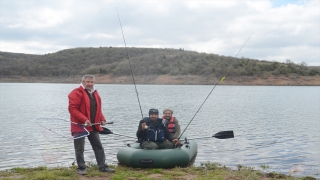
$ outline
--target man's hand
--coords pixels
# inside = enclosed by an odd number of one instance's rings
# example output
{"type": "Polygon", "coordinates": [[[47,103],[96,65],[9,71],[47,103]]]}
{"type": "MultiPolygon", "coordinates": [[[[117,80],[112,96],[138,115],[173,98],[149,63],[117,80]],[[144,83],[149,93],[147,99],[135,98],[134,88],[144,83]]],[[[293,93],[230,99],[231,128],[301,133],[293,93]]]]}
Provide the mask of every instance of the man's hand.
{"type": "Polygon", "coordinates": [[[104,120],[103,120],[100,122],[102,126],[106,125],[106,121],[104,120]]]}
{"type": "Polygon", "coordinates": [[[90,121],[90,120],[87,119],[85,122],[85,126],[92,126],[92,125],[90,121]]]}
{"type": "Polygon", "coordinates": [[[146,123],[142,123],[142,130],[145,131],[143,130],[148,129],[148,125],[147,127],[146,123]]]}
{"type": "Polygon", "coordinates": [[[173,139],[172,142],[173,143],[176,145],[180,144],[180,141],[177,139],[173,139]]]}

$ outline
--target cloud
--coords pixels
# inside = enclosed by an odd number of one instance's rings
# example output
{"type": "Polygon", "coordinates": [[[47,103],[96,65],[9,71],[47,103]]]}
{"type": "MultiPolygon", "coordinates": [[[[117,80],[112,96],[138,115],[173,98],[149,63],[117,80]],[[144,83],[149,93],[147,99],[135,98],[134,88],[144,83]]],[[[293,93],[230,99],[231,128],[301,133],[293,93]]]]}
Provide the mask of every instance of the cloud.
{"type": "Polygon", "coordinates": [[[59,26],[57,25],[62,24],[67,21],[70,15],[68,11],[64,10],[57,10],[46,8],[42,8],[44,9],[38,9],[26,10],[19,12],[18,13],[18,17],[16,17],[15,21],[11,21],[12,23],[8,24],[7,28],[12,29],[18,28],[31,29],[36,29],[36,30],[59,26]]]}
{"type": "Polygon", "coordinates": [[[108,0],[91,1],[87,0],[77,1],[50,1],[46,0],[40,1],[35,0],[25,1],[12,1],[0,0],[0,34],[1,38],[0,51],[43,54],[58,51],[63,48],[111,46],[124,47],[118,16],[119,15],[126,42],[128,47],[182,48],[187,50],[231,56],[235,56],[246,40],[252,34],[249,40],[238,56],[262,60],[285,62],[287,58],[296,63],[305,62],[309,65],[320,65],[319,41],[320,24],[319,26],[320,13],[318,8],[320,4],[319,0],[269,0],[245,0],[241,1],[233,0],[221,0],[207,1],[203,0],[185,1],[178,0],[168,1],[114,1],[108,0]]]}
{"type": "Polygon", "coordinates": [[[55,44],[51,42],[46,42],[45,40],[25,41],[1,41],[3,40],[0,41],[1,47],[5,47],[11,50],[7,52],[23,53],[30,54],[37,54],[39,55],[53,52],[52,49],[60,50],[70,48],[69,46],[65,46],[60,44],[55,44]],[[45,52],[47,53],[42,53],[45,52]],[[26,51],[27,49],[27,53],[26,51]]]}

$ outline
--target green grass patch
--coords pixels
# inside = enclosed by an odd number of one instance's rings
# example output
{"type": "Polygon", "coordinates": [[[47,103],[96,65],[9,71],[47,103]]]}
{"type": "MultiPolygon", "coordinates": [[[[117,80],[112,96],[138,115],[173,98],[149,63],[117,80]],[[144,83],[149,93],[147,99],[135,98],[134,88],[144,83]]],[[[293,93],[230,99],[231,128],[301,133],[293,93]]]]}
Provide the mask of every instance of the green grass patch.
{"type": "MultiPolygon", "coordinates": [[[[0,171],[0,179],[3,180],[66,180],[91,179],[100,179],[121,180],[125,179],[140,180],[149,180],[172,179],[186,179],[209,180],[226,180],[224,179],[233,180],[261,180],[259,179],[268,180],[316,180],[316,178],[310,176],[302,177],[295,177],[275,172],[270,172],[266,173],[262,171],[253,169],[255,168],[239,165],[237,166],[237,170],[232,170],[232,169],[215,162],[203,162],[199,167],[191,166],[182,168],[178,167],[170,169],[152,168],[134,168],[123,166],[110,166],[117,171],[114,173],[109,173],[99,172],[96,165],[89,166],[87,169],[87,175],[83,176],[78,175],[76,166],[51,168],[44,167],[26,168],[21,168],[19,167],[4,171],[0,171]]],[[[270,167],[267,165],[263,165],[259,168],[266,169],[270,167]]]]}
{"type": "Polygon", "coordinates": [[[268,165],[260,165],[260,169],[261,168],[264,170],[269,169],[271,167],[268,165]]]}

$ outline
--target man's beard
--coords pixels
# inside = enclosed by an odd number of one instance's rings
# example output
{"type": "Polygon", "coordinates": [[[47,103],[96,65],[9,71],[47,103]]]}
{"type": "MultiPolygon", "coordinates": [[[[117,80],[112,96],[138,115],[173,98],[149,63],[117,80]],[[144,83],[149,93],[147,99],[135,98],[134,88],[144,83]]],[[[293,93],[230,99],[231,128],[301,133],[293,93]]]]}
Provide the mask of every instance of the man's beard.
{"type": "Polygon", "coordinates": [[[91,91],[93,88],[93,86],[87,86],[86,89],[91,91]]]}
{"type": "Polygon", "coordinates": [[[150,118],[150,119],[154,121],[158,118],[155,117],[150,118]]]}

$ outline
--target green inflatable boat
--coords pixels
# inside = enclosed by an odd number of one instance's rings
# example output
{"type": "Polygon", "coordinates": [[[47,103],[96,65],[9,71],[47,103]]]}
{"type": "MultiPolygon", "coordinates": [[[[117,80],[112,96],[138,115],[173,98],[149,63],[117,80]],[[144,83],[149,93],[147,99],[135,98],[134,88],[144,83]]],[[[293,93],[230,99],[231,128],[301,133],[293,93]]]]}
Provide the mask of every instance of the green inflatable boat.
{"type": "Polygon", "coordinates": [[[120,164],[136,168],[145,168],[149,167],[156,168],[166,168],[181,167],[185,167],[192,164],[196,158],[197,152],[197,143],[193,140],[186,140],[182,141],[183,145],[179,147],[172,149],[167,149],[149,150],[141,149],[138,143],[127,144],[127,147],[121,148],[117,154],[117,158],[120,164]]]}

